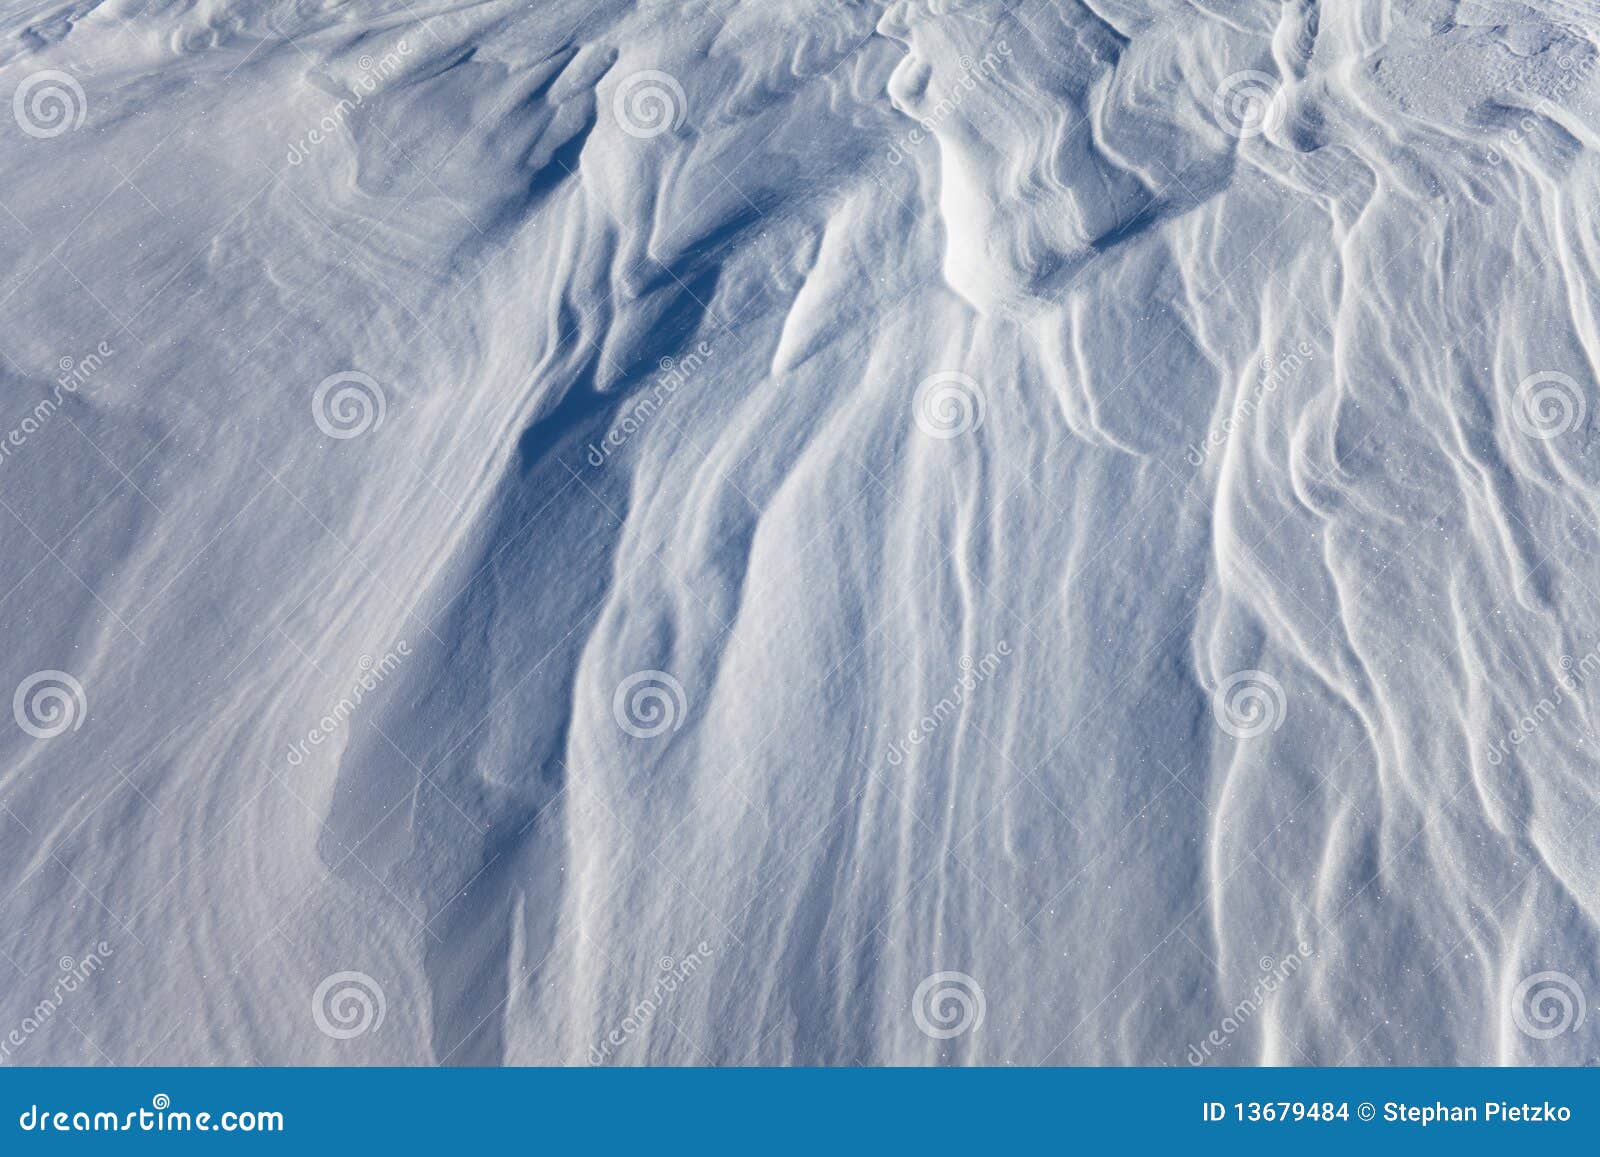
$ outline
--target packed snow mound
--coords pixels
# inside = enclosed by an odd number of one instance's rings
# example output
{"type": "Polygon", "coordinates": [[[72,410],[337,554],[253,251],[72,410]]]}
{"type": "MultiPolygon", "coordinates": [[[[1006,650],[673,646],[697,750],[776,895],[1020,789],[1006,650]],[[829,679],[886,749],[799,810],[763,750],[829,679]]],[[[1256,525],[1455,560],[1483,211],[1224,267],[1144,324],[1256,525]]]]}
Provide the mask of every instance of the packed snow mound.
{"type": "Polygon", "coordinates": [[[1596,452],[1600,5],[1268,0],[707,3],[115,0],[0,7],[0,528],[0,693],[15,692],[0,738],[1,1058],[23,1064],[918,1064],[1583,1063],[1600,1055],[1595,675],[1600,674],[1600,456],[1596,452]]]}

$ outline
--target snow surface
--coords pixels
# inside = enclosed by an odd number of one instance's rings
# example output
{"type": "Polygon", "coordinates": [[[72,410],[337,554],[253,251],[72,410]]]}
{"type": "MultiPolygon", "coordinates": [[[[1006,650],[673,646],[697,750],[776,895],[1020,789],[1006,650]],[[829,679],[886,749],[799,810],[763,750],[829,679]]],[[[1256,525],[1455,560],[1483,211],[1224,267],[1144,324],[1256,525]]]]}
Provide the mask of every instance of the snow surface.
{"type": "Polygon", "coordinates": [[[1429,0],[1021,0],[1017,3],[81,0],[0,4],[0,693],[16,692],[0,748],[0,1059],[7,1063],[939,1064],[1578,1063],[1600,1055],[1600,785],[1594,760],[1600,647],[1600,456],[1596,452],[1600,4],[1429,0]]]}

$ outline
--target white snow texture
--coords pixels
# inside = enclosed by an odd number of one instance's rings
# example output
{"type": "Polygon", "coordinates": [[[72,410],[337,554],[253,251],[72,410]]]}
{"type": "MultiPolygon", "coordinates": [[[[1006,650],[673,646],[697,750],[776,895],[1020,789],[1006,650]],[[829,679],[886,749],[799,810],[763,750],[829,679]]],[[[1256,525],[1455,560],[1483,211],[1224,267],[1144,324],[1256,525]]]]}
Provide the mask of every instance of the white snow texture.
{"type": "Polygon", "coordinates": [[[1594,728],[1600,721],[1600,399],[1600,4],[1577,0],[643,0],[40,0],[0,4],[0,690],[13,701],[0,733],[0,1054],[3,1064],[1555,1064],[1600,1059],[1600,790],[1594,728]]]}

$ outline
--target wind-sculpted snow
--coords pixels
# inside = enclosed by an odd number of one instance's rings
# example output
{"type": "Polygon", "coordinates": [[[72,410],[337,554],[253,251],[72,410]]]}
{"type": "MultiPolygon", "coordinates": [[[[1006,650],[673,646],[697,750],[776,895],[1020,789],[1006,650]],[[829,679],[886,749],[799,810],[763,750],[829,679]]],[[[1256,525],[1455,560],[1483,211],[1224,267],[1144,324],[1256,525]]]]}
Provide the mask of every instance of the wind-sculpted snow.
{"type": "Polygon", "coordinates": [[[8,1063],[932,1064],[1575,1063],[1597,1059],[1600,667],[1600,458],[1596,458],[1600,9],[1590,3],[1032,0],[1015,3],[240,3],[8,4],[0,17],[0,258],[0,622],[15,725],[0,732],[1,1054],[8,1063]]]}

